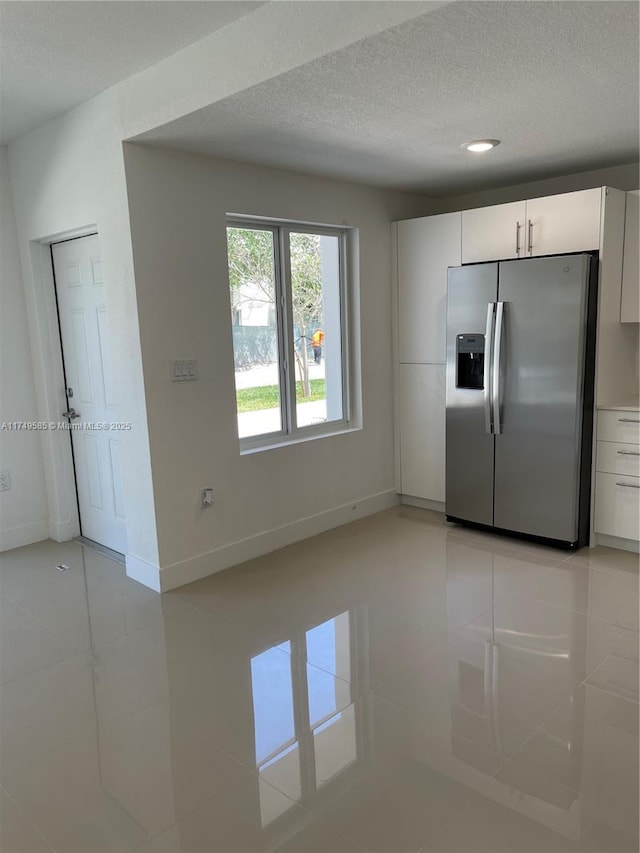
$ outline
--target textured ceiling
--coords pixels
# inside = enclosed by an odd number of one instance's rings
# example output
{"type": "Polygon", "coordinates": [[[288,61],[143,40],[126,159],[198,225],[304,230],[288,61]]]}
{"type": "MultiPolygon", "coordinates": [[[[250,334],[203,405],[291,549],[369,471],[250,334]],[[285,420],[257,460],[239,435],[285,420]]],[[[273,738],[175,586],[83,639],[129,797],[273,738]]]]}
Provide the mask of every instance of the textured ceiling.
{"type": "Polygon", "coordinates": [[[93,0],[89,3],[64,0],[3,0],[0,4],[0,54],[2,129],[2,142],[6,143],[56,115],[66,111],[122,80],[252,11],[262,4],[258,2],[202,2],[187,0],[165,0],[158,2],[143,0],[93,0]]]}
{"type": "Polygon", "coordinates": [[[137,138],[141,141],[173,146],[229,158],[373,184],[442,195],[634,161],[638,158],[639,61],[638,56],[638,3],[612,0],[581,2],[549,2],[500,0],[465,2],[461,0],[268,81],[137,138]],[[503,143],[487,155],[472,155],[459,148],[463,142],[480,137],[498,137],[503,143]]]}

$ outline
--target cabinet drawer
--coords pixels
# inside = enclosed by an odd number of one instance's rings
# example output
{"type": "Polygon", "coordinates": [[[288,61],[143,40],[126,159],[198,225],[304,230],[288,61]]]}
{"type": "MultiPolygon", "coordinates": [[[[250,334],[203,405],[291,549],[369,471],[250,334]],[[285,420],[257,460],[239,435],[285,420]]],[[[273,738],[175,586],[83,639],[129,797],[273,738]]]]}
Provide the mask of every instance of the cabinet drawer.
{"type": "Polygon", "coordinates": [[[596,478],[595,513],[594,528],[595,532],[611,536],[640,541],[640,478],[626,475],[604,473],[598,472],[596,478]]]}
{"type": "Polygon", "coordinates": [[[640,477],[640,445],[636,446],[620,443],[597,441],[596,471],[614,474],[620,474],[640,477]]]}
{"type": "Polygon", "coordinates": [[[603,441],[640,444],[640,412],[619,410],[600,410],[598,414],[597,439],[603,441]]]}

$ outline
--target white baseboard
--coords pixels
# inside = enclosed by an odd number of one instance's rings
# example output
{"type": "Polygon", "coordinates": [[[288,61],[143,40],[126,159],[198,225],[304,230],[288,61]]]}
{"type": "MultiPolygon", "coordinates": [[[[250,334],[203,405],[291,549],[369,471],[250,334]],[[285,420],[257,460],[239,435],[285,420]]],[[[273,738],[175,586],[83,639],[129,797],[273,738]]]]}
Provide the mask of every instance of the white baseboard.
{"type": "Polygon", "coordinates": [[[77,520],[57,521],[50,519],[48,525],[48,536],[56,542],[66,542],[80,535],[80,529],[77,520]]]}
{"type": "MultiPolygon", "coordinates": [[[[399,501],[396,491],[390,490],[314,515],[221,547],[201,555],[161,568],[160,573],[160,588],[164,592],[186,584],[299,541],[366,516],[380,512],[397,505],[399,501]]],[[[129,576],[128,560],[127,556],[127,573],[129,576]]]]}
{"type": "Polygon", "coordinates": [[[132,579],[157,592],[161,592],[160,575],[160,571],[159,567],[153,565],[131,554],[125,555],[125,563],[126,575],[132,579]]]}
{"type": "Polygon", "coordinates": [[[404,504],[443,513],[445,512],[445,503],[437,501],[415,497],[407,495],[400,495],[400,502],[404,504]]]}
{"type": "Polygon", "coordinates": [[[43,519],[23,525],[0,530],[0,551],[5,551],[44,540],[49,538],[49,519],[43,519]]]}
{"type": "Polygon", "coordinates": [[[609,547],[636,553],[640,553],[640,543],[634,540],[626,539],[600,534],[596,534],[594,536],[596,544],[607,547],[609,547]]]}

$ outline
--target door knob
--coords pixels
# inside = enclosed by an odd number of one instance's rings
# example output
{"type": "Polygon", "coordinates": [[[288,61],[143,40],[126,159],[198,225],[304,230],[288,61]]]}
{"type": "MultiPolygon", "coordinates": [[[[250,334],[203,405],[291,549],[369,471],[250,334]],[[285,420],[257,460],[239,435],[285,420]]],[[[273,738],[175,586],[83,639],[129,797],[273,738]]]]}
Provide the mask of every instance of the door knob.
{"type": "Polygon", "coordinates": [[[80,417],[80,413],[76,411],[72,406],[66,411],[62,412],[62,416],[68,418],[72,420],[80,417]]]}

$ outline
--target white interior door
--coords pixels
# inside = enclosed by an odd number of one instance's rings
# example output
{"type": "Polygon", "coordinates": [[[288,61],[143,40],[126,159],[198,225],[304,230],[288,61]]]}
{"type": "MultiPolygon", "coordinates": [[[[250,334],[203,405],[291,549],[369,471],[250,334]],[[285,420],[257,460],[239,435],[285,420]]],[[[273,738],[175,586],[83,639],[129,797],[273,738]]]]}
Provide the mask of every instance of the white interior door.
{"type": "Polygon", "coordinates": [[[103,279],[100,245],[96,234],[55,244],[52,248],[66,381],[68,410],[75,410],[76,416],[70,419],[82,535],[119,552],[126,553],[126,530],[120,460],[120,436],[112,377],[105,286],[103,279]]]}

